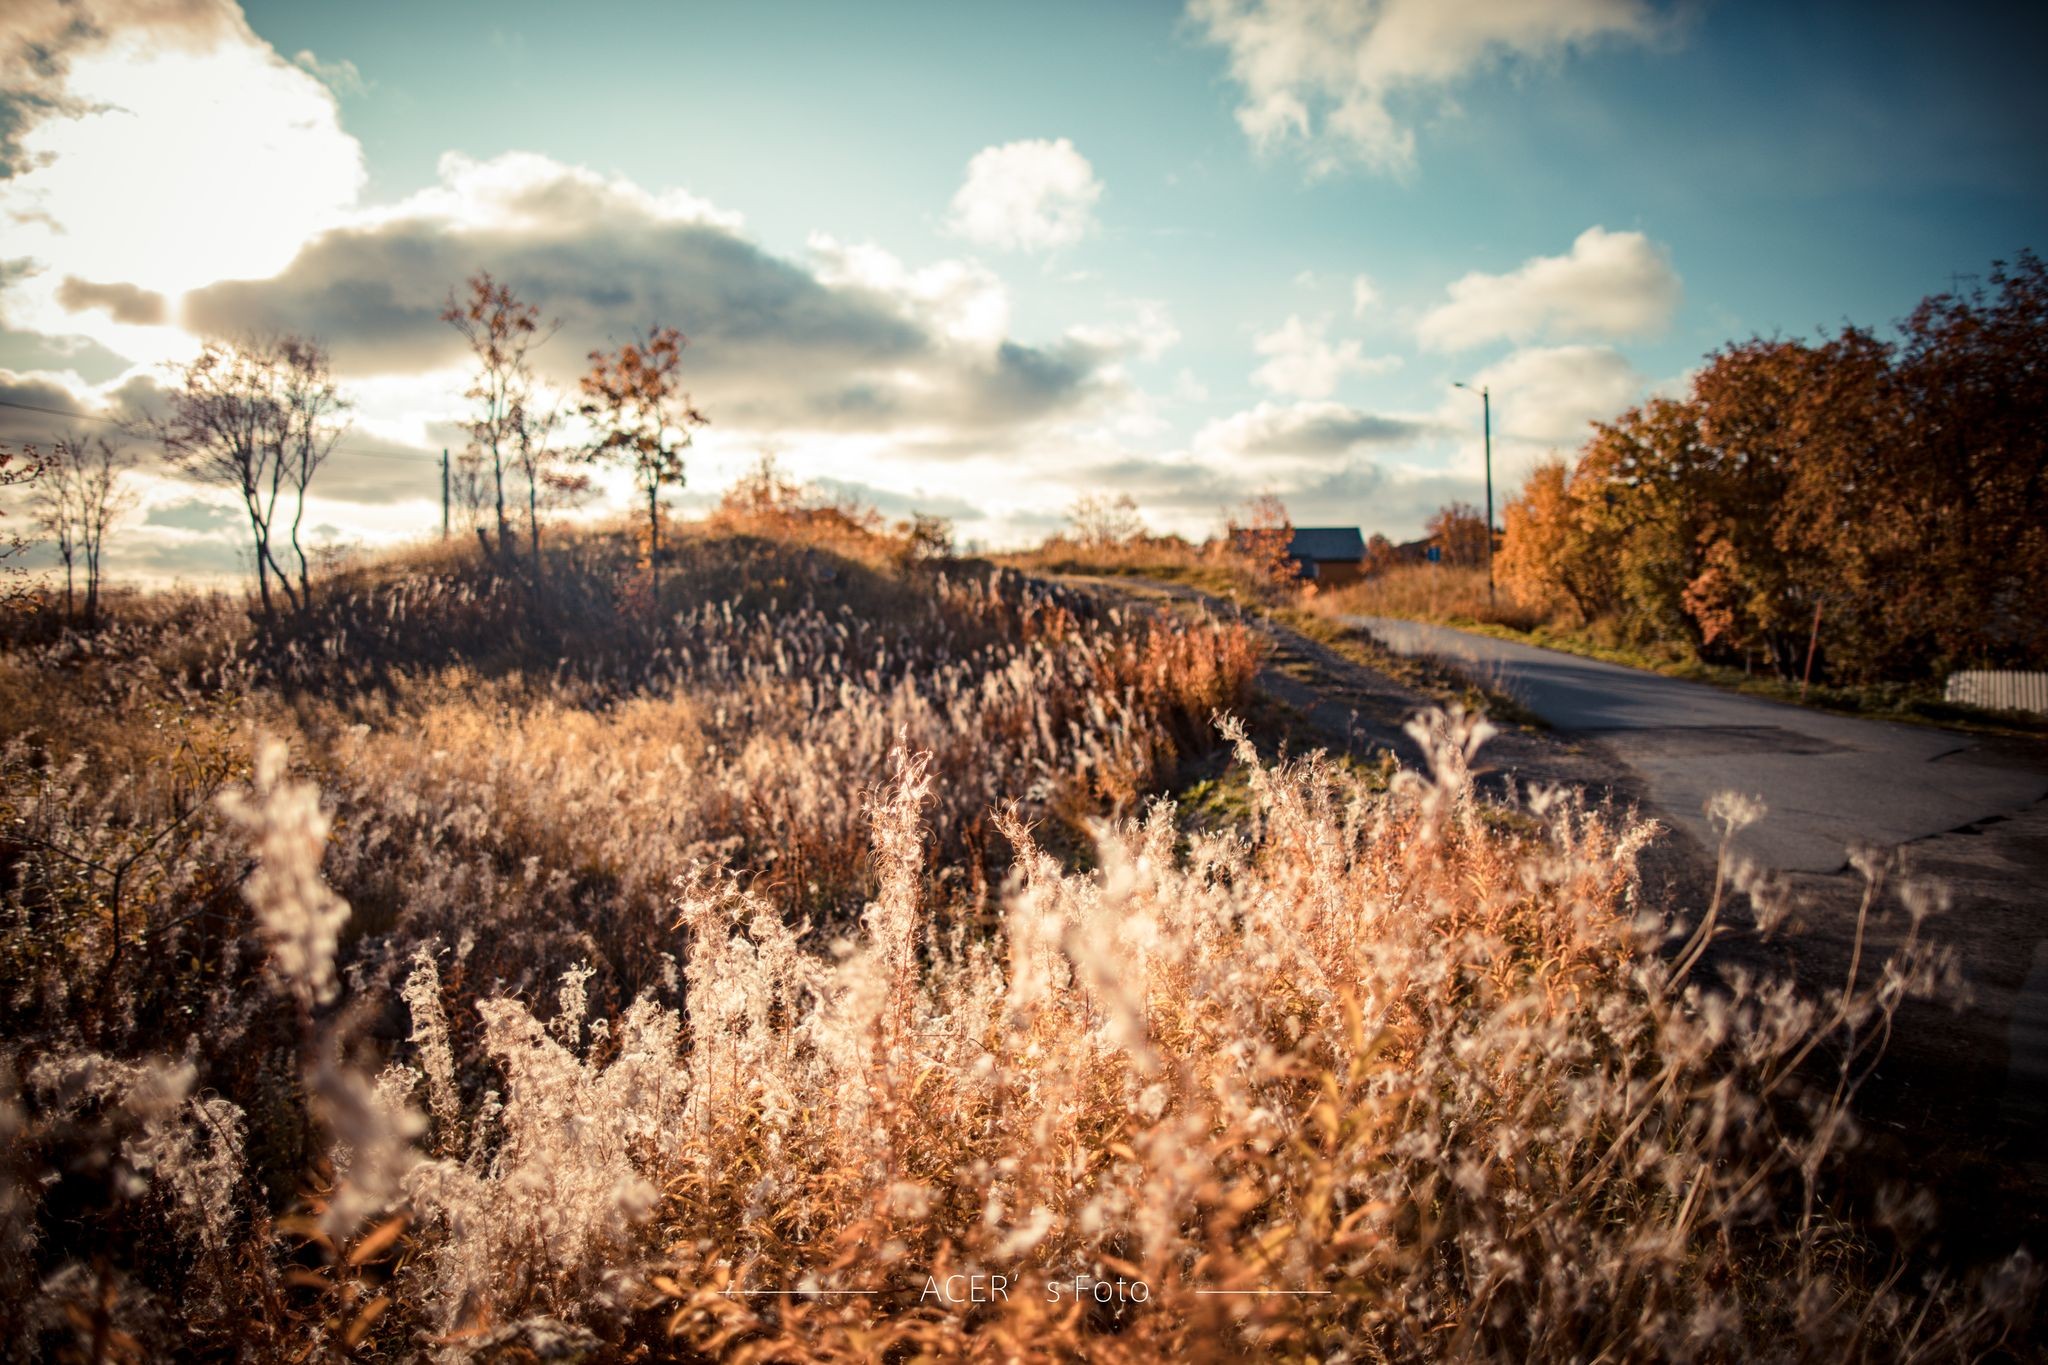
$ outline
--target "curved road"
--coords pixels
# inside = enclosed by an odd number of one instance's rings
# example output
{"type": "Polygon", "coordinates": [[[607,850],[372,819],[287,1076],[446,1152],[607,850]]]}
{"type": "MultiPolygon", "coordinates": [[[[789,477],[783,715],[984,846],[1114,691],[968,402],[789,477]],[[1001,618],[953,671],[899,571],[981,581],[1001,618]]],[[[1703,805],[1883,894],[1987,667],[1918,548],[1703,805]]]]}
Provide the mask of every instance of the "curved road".
{"type": "Polygon", "coordinates": [[[1642,777],[1659,815],[1680,825],[1711,850],[1719,838],[1702,813],[1709,796],[1726,789],[1762,797],[1770,813],[1738,837],[1738,847],[1765,865],[1787,872],[1831,872],[1843,868],[1851,843],[1899,844],[2013,812],[2048,795],[2048,772],[1988,751],[1970,736],[1944,730],[1853,718],[1744,695],[1564,653],[1438,626],[1385,618],[1349,617],[1394,651],[1438,657],[1519,701],[1559,731],[1596,736],[1642,777]]]}

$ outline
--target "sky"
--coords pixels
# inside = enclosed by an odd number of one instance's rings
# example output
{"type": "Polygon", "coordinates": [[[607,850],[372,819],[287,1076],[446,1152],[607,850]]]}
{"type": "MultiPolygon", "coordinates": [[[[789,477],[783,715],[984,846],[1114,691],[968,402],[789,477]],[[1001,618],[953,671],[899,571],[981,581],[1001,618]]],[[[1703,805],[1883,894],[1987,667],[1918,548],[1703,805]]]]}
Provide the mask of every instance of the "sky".
{"type": "MultiPolygon", "coordinates": [[[[707,414],[674,506],[700,509],[758,456],[898,515],[948,516],[964,543],[1013,547],[1057,530],[1077,496],[1129,493],[1153,530],[1205,536],[1249,496],[1278,493],[1298,524],[1352,525],[1406,539],[1445,501],[1483,496],[1479,385],[1493,395],[1495,501],[1503,503],[1533,464],[1652,394],[1679,392],[1707,353],[1736,339],[1887,323],[2048,236],[2048,87],[2029,66],[2048,38],[2048,9],[2015,5],[1653,3],[1649,0],[1200,0],[986,6],[951,3],[232,4],[224,0],[13,0],[0,13],[0,400],[75,416],[0,406],[0,441],[41,441],[147,411],[205,339],[284,329],[322,339],[355,403],[353,429],[316,483],[306,524],[331,545],[386,545],[439,530],[439,450],[462,447],[466,351],[437,313],[452,286],[487,268],[562,325],[539,356],[543,381],[567,393],[589,354],[662,324],[682,328],[691,396],[707,414]]],[[[171,471],[136,442],[138,509],[109,543],[113,575],[201,581],[244,564],[232,494],[171,471]]],[[[607,478],[600,506],[625,507],[623,478],[607,478]]]]}

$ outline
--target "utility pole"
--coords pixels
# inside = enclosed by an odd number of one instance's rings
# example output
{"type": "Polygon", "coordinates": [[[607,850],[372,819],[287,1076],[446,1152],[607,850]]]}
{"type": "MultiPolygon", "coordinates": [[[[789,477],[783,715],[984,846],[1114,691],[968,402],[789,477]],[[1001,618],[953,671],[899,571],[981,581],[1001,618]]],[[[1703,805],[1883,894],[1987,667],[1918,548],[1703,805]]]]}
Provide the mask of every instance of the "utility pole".
{"type": "Polygon", "coordinates": [[[441,536],[444,541],[448,538],[450,531],[450,480],[449,451],[444,447],[441,460],[442,524],[441,536]]]}
{"type": "MultiPolygon", "coordinates": [[[[1485,507],[1486,559],[1489,607],[1495,603],[1493,482],[1491,472],[1490,406],[1490,388],[1482,385],[1478,390],[1482,399],[1485,476],[1485,507]]],[[[1470,386],[1462,381],[1454,381],[1454,386],[1470,390],[1470,386]]]]}

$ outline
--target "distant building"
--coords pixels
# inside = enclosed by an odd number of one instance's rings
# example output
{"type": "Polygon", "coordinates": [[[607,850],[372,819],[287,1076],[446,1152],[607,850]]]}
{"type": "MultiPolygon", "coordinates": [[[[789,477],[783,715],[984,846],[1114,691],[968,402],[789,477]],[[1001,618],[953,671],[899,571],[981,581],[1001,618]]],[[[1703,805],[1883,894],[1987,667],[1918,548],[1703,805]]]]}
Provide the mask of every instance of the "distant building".
{"type": "MultiPolygon", "coordinates": [[[[1475,566],[1484,562],[1483,532],[1477,532],[1462,545],[1449,542],[1441,533],[1387,547],[1385,562],[1368,565],[1368,572],[1372,573],[1397,564],[1457,565],[1468,562],[1475,566]],[[1478,547],[1471,546],[1470,539],[1480,539],[1483,543],[1478,547]],[[1459,558],[1461,553],[1470,555],[1469,561],[1459,558]]],[[[1501,532],[1495,531],[1493,552],[1498,555],[1501,545],[1501,532]]]]}
{"type": "Polygon", "coordinates": [[[1302,577],[1325,587],[1336,587],[1359,581],[1364,573],[1365,541],[1357,527],[1294,527],[1287,549],[1288,556],[1299,564],[1302,577]]]}
{"type": "Polygon", "coordinates": [[[1445,560],[1443,536],[1429,535],[1417,540],[1401,543],[1392,547],[1391,562],[1402,564],[1441,563],[1445,560]]]}

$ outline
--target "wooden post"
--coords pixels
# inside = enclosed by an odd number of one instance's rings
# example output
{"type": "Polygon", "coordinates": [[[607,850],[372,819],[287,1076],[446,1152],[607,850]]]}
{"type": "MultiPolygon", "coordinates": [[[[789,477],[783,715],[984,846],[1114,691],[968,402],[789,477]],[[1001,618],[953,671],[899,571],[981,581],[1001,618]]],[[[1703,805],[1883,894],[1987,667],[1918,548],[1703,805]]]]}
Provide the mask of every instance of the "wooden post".
{"type": "Polygon", "coordinates": [[[444,542],[450,535],[450,470],[448,449],[444,448],[441,459],[441,475],[443,518],[441,535],[444,542]]]}

